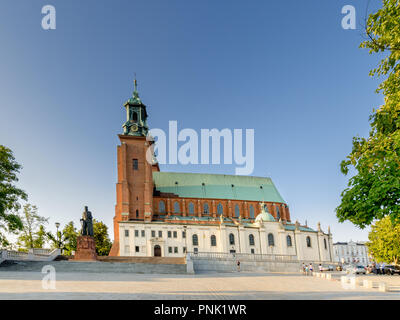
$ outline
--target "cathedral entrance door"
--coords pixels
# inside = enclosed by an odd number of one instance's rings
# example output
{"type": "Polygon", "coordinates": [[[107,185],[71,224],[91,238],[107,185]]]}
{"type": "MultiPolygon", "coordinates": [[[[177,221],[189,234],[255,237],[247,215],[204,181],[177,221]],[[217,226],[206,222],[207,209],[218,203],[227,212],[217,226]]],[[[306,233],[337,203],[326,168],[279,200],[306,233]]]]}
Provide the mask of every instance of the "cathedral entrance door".
{"type": "Polygon", "coordinates": [[[154,256],[157,257],[161,257],[161,247],[159,245],[155,245],[154,248],[154,256]]]}

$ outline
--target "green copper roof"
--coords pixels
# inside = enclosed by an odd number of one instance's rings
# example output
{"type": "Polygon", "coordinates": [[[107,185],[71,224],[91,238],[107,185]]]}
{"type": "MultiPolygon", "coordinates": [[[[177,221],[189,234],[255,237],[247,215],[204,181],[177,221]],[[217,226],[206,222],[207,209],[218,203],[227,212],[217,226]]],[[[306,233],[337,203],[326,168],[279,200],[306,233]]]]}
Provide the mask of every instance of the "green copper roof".
{"type": "Polygon", "coordinates": [[[125,103],[127,103],[135,105],[141,105],[142,103],[142,102],[139,97],[139,95],[137,89],[137,82],[135,78],[134,83],[134,91],[131,98],[125,103]]]}
{"type": "Polygon", "coordinates": [[[256,222],[261,220],[262,221],[268,221],[273,222],[277,221],[275,219],[270,213],[264,211],[257,215],[257,216],[255,220],[256,222]]]}
{"type": "Polygon", "coordinates": [[[225,199],[255,201],[265,201],[269,202],[286,203],[281,196],[270,178],[232,175],[212,174],[188,173],[162,172],[153,172],[153,178],[156,190],[166,193],[172,193],[176,194],[180,197],[195,198],[202,198],[225,199]]]}

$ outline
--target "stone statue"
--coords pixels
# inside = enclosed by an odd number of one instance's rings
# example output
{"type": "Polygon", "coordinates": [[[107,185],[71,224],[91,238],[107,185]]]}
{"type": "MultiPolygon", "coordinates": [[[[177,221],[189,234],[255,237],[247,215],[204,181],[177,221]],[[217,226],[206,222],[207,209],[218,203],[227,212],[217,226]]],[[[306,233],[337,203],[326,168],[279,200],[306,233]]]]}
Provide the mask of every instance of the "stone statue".
{"type": "Polygon", "coordinates": [[[93,226],[92,215],[90,211],[88,211],[88,207],[86,206],[85,205],[85,210],[82,215],[82,219],[80,219],[82,227],[81,234],[81,235],[86,236],[84,235],[93,236],[93,226]]]}

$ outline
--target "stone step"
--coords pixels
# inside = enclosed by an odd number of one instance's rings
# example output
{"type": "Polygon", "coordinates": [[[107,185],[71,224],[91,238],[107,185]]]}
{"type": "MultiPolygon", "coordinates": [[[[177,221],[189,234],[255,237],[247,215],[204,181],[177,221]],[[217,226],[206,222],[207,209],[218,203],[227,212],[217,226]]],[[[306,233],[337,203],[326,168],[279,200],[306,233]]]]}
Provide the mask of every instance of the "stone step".
{"type": "Polygon", "coordinates": [[[0,271],[14,271],[37,272],[41,272],[43,267],[47,265],[51,265],[55,267],[56,272],[78,272],[107,273],[138,273],[149,274],[153,273],[162,274],[186,274],[186,264],[158,264],[140,263],[118,262],[103,262],[99,261],[93,262],[83,262],[73,261],[52,261],[48,262],[38,261],[5,261],[0,266],[0,271]]]}

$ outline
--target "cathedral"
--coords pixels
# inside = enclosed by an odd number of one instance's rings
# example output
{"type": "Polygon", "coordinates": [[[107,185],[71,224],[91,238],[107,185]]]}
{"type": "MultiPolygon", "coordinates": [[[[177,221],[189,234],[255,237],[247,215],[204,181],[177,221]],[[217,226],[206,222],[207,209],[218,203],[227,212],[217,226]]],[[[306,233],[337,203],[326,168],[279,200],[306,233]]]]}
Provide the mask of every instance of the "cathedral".
{"type": "Polygon", "coordinates": [[[297,222],[292,222],[289,208],[270,178],[248,176],[192,173],[161,172],[152,148],[155,142],[148,137],[147,113],[146,108],[139,97],[136,80],[133,95],[124,105],[127,119],[123,126],[123,133],[119,135],[120,144],[117,148],[117,159],[118,175],[116,187],[116,201],[114,221],[114,242],[109,256],[127,256],[146,257],[150,256],[173,257],[182,257],[189,253],[232,253],[293,256],[295,260],[333,262],[332,237],[329,228],[327,233],[322,231],[319,222],[316,230],[297,222]]]}

